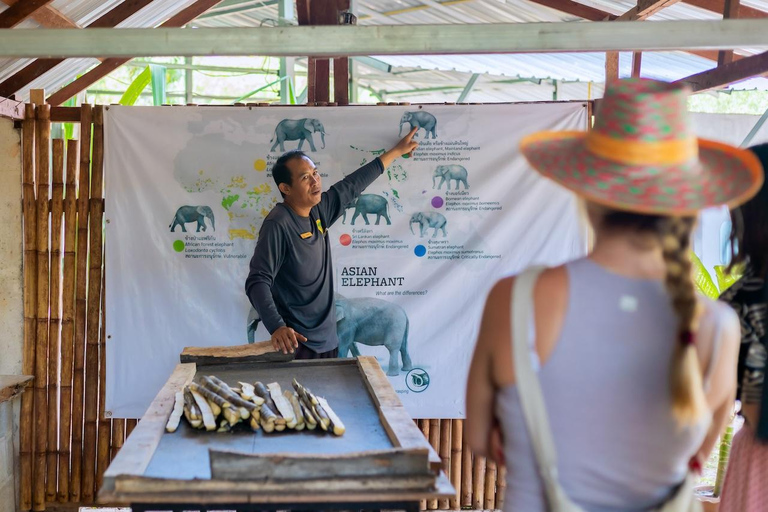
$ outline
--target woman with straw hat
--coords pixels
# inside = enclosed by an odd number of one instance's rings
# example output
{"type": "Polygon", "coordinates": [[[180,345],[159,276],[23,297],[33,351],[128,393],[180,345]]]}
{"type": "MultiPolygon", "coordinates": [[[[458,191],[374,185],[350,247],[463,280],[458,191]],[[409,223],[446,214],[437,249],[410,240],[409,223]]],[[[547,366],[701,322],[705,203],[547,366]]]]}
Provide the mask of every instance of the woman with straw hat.
{"type": "Polygon", "coordinates": [[[737,206],[753,196],[763,181],[762,167],[751,152],[694,137],[686,110],[688,92],[683,86],[633,78],[609,84],[591,132],[550,132],[531,135],[521,142],[522,152],[538,172],[582,197],[596,238],[589,256],[552,269],[532,269],[496,283],[488,297],[469,374],[467,397],[467,438],[474,453],[507,464],[506,511],[586,511],[695,510],[689,469],[709,454],[732,408],[739,337],[739,320],[728,306],[697,296],[691,277],[690,236],[698,210],[717,205],[737,206]]]}

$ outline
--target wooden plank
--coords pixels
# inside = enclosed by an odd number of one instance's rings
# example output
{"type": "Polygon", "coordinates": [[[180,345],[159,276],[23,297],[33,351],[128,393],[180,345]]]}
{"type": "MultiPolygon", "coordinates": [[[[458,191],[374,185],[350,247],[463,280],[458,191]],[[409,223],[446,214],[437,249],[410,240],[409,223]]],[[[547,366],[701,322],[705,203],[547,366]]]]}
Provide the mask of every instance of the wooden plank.
{"type": "MultiPolygon", "coordinates": [[[[12,75],[4,80],[0,85],[0,96],[5,95],[9,95],[21,90],[27,85],[64,61],[65,59],[60,58],[56,59],[37,59],[12,75]]],[[[114,27],[134,14],[153,1],[151,0],[126,0],[90,24],[89,23],[88,28],[109,28],[114,27]]]]}
{"type": "Polygon", "coordinates": [[[334,58],[333,61],[334,91],[334,101],[341,106],[349,105],[349,57],[334,58]]]}
{"type": "Polygon", "coordinates": [[[37,305],[35,376],[35,453],[32,509],[38,511],[45,510],[46,453],[48,449],[48,404],[47,387],[48,367],[49,275],[49,203],[50,121],[50,107],[44,104],[36,106],[36,135],[35,139],[37,178],[37,305]]]}
{"type": "Polygon", "coordinates": [[[0,403],[6,402],[11,400],[22,393],[32,382],[34,378],[32,375],[0,375],[0,403]]]}
{"type": "Polygon", "coordinates": [[[369,356],[358,356],[357,362],[367,387],[377,406],[382,407],[393,407],[402,406],[402,403],[390,383],[388,378],[383,371],[375,357],[369,356]]]}
{"type": "MultiPolygon", "coordinates": [[[[47,101],[52,105],[60,105],[124,64],[130,60],[130,58],[107,59],[90,71],[75,80],[52,95],[47,101]]],[[[182,27],[194,19],[222,1],[223,0],[199,0],[181,11],[159,26],[162,28],[173,28],[182,27]]]]}
{"type": "Polygon", "coordinates": [[[60,428],[59,481],[57,498],[60,503],[69,501],[70,464],[72,425],[72,396],[75,335],[74,321],[75,311],[75,284],[76,260],[75,243],[77,218],[76,201],[76,187],[78,168],[79,147],[76,139],[67,142],[67,170],[65,187],[64,214],[64,258],[62,316],[60,407],[61,415],[60,428]]]}
{"type": "MultiPolygon", "coordinates": [[[[84,31],[53,29],[42,31],[9,30],[0,49],[0,57],[24,58],[31,57],[59,58],[82,57],[110,57],[101,64],[106,65],[114,57],[122,63],[135,56],[258,55],[278,57],[313,54],[318,58],[367,55],[464,54],[558,52],[653,51],[688,49],[726,49],[748,47],[765,47],[765,33],[768,28],[768,19],[738,19],[734,20],[706,20],[660,21],[648,24],[600,22],[592,23],[567,23],[446,24],[420,25],[417,31],[407,25],[332,26],[300,26],[269,28],[207,28],[192,31],[178,28],[128,28],[119,30],[95,29],[84,31]]],[[[82,89],[84,82],[79,79],[74,82],[74,95],[82,89]]]]}
{"type": "Polygon", "coordinates": [[[46,502],[52,502],[56,499],[57,488],[59,424],[59,363],[61,352],[61,305],[60,300],[62,285],[61,280],[62,258],[62,227],[64,208],[63,202],[64,186],[64,139],[53,139],[52,144],[52,180],[51,219],[50,306],[48,365],[48,441],[46,491],[46,502]]]}
{"type": "MultiPolygon", "coordinates": [[[[686,4],[691,5],[720,14],[724,12],[725,0],[682,0],[686,4]]],[[[768,17],[768,12],[741,4],[739,12],[739,18],[746,19],[744,18],[759,19],[768,17]]]]}
{"type": "Polygon", "coordinates": [[[606,83],[618,80],[619,78],[619,52],[606,52],[605,57],[605,81],[606,83]]]}
{"type": "Polygon", "coordinates": [[[0,13],[0,29],[5,29],[12,28],[18,25],[38,11],[54,0],[25,0],[24,2],[19,2],[0,13]]]}
{"type": "Polygon", "coordinates": [[[24,103],[4,97],[0,93],[0,117],[5,117],[14,120],[24,120],[24,103]]]}
{"type": "MultiPolygon", "coordinates": [[[[37,229],[35,178],[34,138],[36,130],[33,104],[26,104],[25,109],[25,118],[22,124],[22,190],[24,242],[24,267],[23,282],[24,290],[29,290],[23,297],[24,318],[22,372],[31,375],[35,372],[36,336],[36,306],[37,294],[32,292],[37,289],[37,260],[36,239],[37,229]]],[[[32,475],[34,394],[28,393],[22,396],[20,418],[20,508],[25,511],[30,510],[32,501],[32,475]]]]}
{"type": "Polygon", "coordinates": [[[762,75],[768,73],[768,51],[760,54],[744,58],[722,66],[677,80],[676,83],[684,83],[690,86],[693,92],[701,92],[726,86],[732,83],[752,77],[762,75]]]}
{"type": "MultiPolygon", "coordinates": [[[[739,18],[740,0],[724,0],[723,19],[734,19],[739,18]]],[[[721,50],[718,55],[718,67],[733,62],[734,55],[733,50],[721,50]]]]}
{"type": "Polygon", "coordinates": [[[383,478],[423,475],[434,476],[429,467],[428,460],[428,450],[424,448],[393,449],[341,454],[294,454],[240,453],[210,449],[209,454],[212,480],[259,481],[288,481],[303,486],[306,480],[342,479],[364,477],[376,477],[383,478]]]}
{"type": "Polygon", "coordinates": [[[83,420],[84,386],[85,341],[86,331],[87,257],[88,229],[88,213],[90,186],[90,159],[92,106],[84,103],[81,108],[79,169],[77,207],[77,242],[75,296],[75,328],[73,380],[72,433],[70,496],[71,501],[80,502],[81,493],[83,420]]]}
{"type": "MultiPolygon", "coordinates": [[[[46,5],[46,6],[32,14],[30,17],[44,27],[49,28],[80,28],[79,26],[59,11],[50,5],[46,5]]],[[[24,0],[2,0],[7,6],[12,6],[24,0]]]]}
{"type": "Polygon", "coordinates": [[[165,430],[165,425],[174,405],[176,392],[181,391],[194,377],[197,366],[193,363],[179,363],[166,383],[155,398],[140,422],[133,431],[112,463],[104,474],[104,488],[114,487],[115,478],[122,475],[141,476],[148,465],[165,430]]]}
{"type": "Polygon", "coordinates": [[[572,0],[529,0],[532,2],[541,5],[575,16],[592,21],[612,20],[618,17],[607,12],[583,4],[572,0]]]}
{"type": "Polygon", "coordinates": [[[637,5],[617,18],[616,21],[634,21],[643,20],[680,1],[681,0],[638,0],[637,5]]]}
{"type": "Polygon", "coordinates": [[[632,72],[631,76],[634,78],[638,78],[641,76],[642,56],[642,52],[633,52],[632,68],[632,72]]]}
{"type": "Polygon", "coordinates": [[[294,354],[283,354],[275,350],[270,340],[251,344],[217,347],[185,347],[180,356],[180,362],[185,363],[195,363],[199,365],[205,365],[225,363],[250,362],[285,362],[293,360],[294,354]]]}

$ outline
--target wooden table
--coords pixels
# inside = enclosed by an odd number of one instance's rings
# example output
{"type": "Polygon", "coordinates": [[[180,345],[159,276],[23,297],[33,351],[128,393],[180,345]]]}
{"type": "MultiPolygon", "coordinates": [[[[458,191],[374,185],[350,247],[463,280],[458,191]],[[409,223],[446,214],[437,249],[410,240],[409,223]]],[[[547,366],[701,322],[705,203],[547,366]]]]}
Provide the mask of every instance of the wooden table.
{"type": "Polygon", "coordinates": [[[201,510],[376,509],[418,510],[420,500],[455,497],[455,490],[440,468],[440,459],[409,416],[374,357],[305,361],[284,361],[270,349],[255,345],[220,349],[186,349],[182,359],[106,472],[98,498],[100,503],[129,504],[134,511],[157,510],[201,510]],[[184,419],[175,433],[165,433],[165,425],[173,407],[175,392],[205,375],[215,375],[231,385],[241,381],[277,382],[286,390],[294,377],[318,394],[325,397],[347,427],[342,437],[310,431],[271,433],[242,431],[223,433],[201,431],[191,428],[184,419]],[[219,463],[220,457],[233,457],[244,471],[233,471],[219,463]],[[254,477],[257,462],[271,474],[254,477]]]}

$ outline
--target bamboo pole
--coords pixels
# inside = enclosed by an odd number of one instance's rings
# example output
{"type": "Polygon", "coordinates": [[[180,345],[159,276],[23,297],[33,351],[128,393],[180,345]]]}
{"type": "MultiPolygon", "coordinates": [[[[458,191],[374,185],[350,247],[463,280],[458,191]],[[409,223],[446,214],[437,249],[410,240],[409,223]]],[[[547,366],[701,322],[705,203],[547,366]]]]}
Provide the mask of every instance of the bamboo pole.
{"type": "Polygon", "coordinates": [[[81,121],[80,164],[78,185],[77,214],[78,224],[76,248],[76,297],[74,359],[72,424],[72,444],[70,494],[71,502],[81,502],[82,448],[85,343],[86,321],[86,301],[87,283],[86,268],[87,264],[88,214],[91,126],[91,105],[83,104],[81,108],[81,121]]]}
{"type": "Polygon", "coordinates": [[[125,434],[125,439],[126,441],[138,423],[138,419],[126,419],[125,434]]]}
{"type": "Polygon", "coordinates": [[[113,419],[112,422],[111,450],[110,457],[110,462],[114,459],[124,443],[125,435],[125,426],[126,420],[122,419],[113,419]]]}
{"type": "MultiPolygon", "coordinates": [[[[448,419],[442,419],[440,422],[440,447],[439,454],[442,460],[442,470],[449,479],[451,478],[451,459],[452,437],[452,420],[448,419]]],[[[440,510],[448,510],[450,499],[440,499],[438,505],[440,510]]]]}
{"type": "Polygon", "coordinates": [[[50,105],[38,105],[36,109],[36,119],[37,197],[37,270],[38,275],[37,290],[36,354],[35,375],[35,460],[32,505],[33,510],[40,511],[45,509],[45,492],[48,412],[47,401],[49,306],[49,206],[49,173],[50,105]]]}
{"type": "Polygon", "coordinates": [[[485,486],[486,461],[484,457],[474,456],[473,477],[473,487],[472,508],[477,509],[483,509],[485,502],[484,496],[485,486]]]}
{"type": "Polygon", "coordinates": [[[496,496],[496,502],[495,504],[497,509],[503,509],[506,489],[506,466],[501,466],[497,468],[496,496]]]}
{"type": "Polygon", "coordinates": [[[462,472],[462,455],[463,433],[463,421],[460,419],[454,419],[451,421],[452,425],[451,452],[450,456],[451,470],[450,477],[452,484],[456,490],[456,494],[450,501],[450,509],[457,510],[461,508],[460,503],[460,491],[462,472]]]}
{"type": "Polygon", "coordinates": [[[56,138],[52,143],[52,190],[51,213],[51,252],[50,275],[50,311],[48,365],[48,439],[46,494],[46,502],[51,502],[56,499],[57,489],[59,414],[58,400],[59,384],[60,331],[61,325],[60,303],[61,289],[61,278],[63,199],[64,141],[56,138]]]}
{"type": "MultiPolygon", "coordinates": [[[[418,419],[419,427],[423,434],[426,439],[429,440],[430,426],[430,420],[426,419],[418,419]]],[[[427,510],[427,500],[420,500],[420,510],[427,510]]]]}
{"type": "Polygon", "coordinates": [[[82,502],[87,503],[94,502],[95,488],[97,445],[97,428],[99,397],[98,393],[99,375],[99,343],[101,294],[102,236],[103,207],[102,196],[103,172],[103,135],[98,123],[103,123],[103,107],[97,106],[93,113],[94,126],[93,133],[93,163],[91,171],[91,182],[89,206],[89,235],[88,258],[89,262],[87,308],[87,335],[85,369],[85,417],[83,447],[82,502]]]}
{"type": "Polygon", "coordinates": [[[468,508],[472,506],[473,474],[473,458],[469,448],[468,443],[464,441],[462,445],[462,470],[461,493],[461,508],[468,508]]]}
{"type": "MultiPolygon", "coordinates": [[[[439,453],[440,447],[440,436],[441,432],[439,419],[429,419],[429,441],[433,448],[439,453]]],[[[438,508],[438,499],[430,499],[427,503],[427,509],[434,510],[438,508]]]]}
{"type": "Polygon", "coordinates": [[[496,485],[497,473],[496,463],[491,460],[487,460],[485,478],[485,487],[484,492],[485,496],[484,509],[491,510],[496,508],[495,505],[496,485]]]}
{"type": "MultiPolygon", "coordinates": [[[[98,262],[97,270],[100,275],[101,286],[100,309],[100,315],[101,320],[98,341],[98,348],[99,358],[98,363],[99,391],[98,438],[96,468],[96,491],[101,488],[104,473],[109,462],[109,457],[111,430],[111,420],[107,418],[105,404],[106,371],[105,286],[105,268],[101,256],[98,262]]],[[[91,217],[92,235],[95,228],[98,233],[97,250],[100,256],[103,248],[103,192],[102,194],[104,153],[103,106],[97,106],[94,112],[93,141],[94,141],[91,201],[93,205],[91,210],[92,214],[96,211],[98,218],[91,217]]],[[[92,255],[92,264],[94,260],[92,255]]]]}
{"type": "MultiPolygon", "coordinates": [[[[25,104],[25,118],[22,125],[23,185],[24,252],[24,340],[22,370],[24,374],[31,375],[35,372],[37,275],[37,223],[34,178],[35,165],[34,160],[35,116],[34,105],[25,104]]],[[[20,509],[26,511],[30,510],[32,505],[32,470],[34,427],[34,393],[22,393],[20,423],[20,509]]]]}
{"type": "Polygon", "coordinates": [[[69,488],[72,412],[72,387],[74,352],[74,336],[75,262],[76,208],[76,180],[78,168],[78,140],[69,140],[67,146],[67,168],[64,207],[65,214],[64,243],[64,266],[63,277],[61,366],[60,403],[61,418],[60,425],[60,440],[58,502],[65,502],[69,500],[69,488]]]}

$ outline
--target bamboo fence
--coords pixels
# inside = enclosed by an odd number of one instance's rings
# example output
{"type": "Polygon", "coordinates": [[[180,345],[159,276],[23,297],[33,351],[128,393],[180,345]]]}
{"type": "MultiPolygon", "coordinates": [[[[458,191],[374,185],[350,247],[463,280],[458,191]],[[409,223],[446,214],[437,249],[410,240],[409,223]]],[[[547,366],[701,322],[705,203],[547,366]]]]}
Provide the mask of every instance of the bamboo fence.
{"type": "MultiPolygon", "coordinates": [[[[22,129],[22,197],[24,228],[24,332],[23,371],[36,376],[34,392],[22,395],[20,450],[21,510],[43,511],[51,503],[93,504],[105,470],[138,423],[136,419],[110,419],[105,412],[106,341],[105,332],[105,282],[103,226],[104,218],[103,172],[104,146],[102,107],[79,106],[80,140],[51,140],[51,108],[40,100],[38,104],[27,104],[22,129]]],[[[426,500],[421,503],[422,510],[501,508],[504,485],[504,469],[471,454],[463,439],[463,420],[427,419],[415,421],[443,461],[442,469],[458,491],[451,500],[426,500]]]]}

